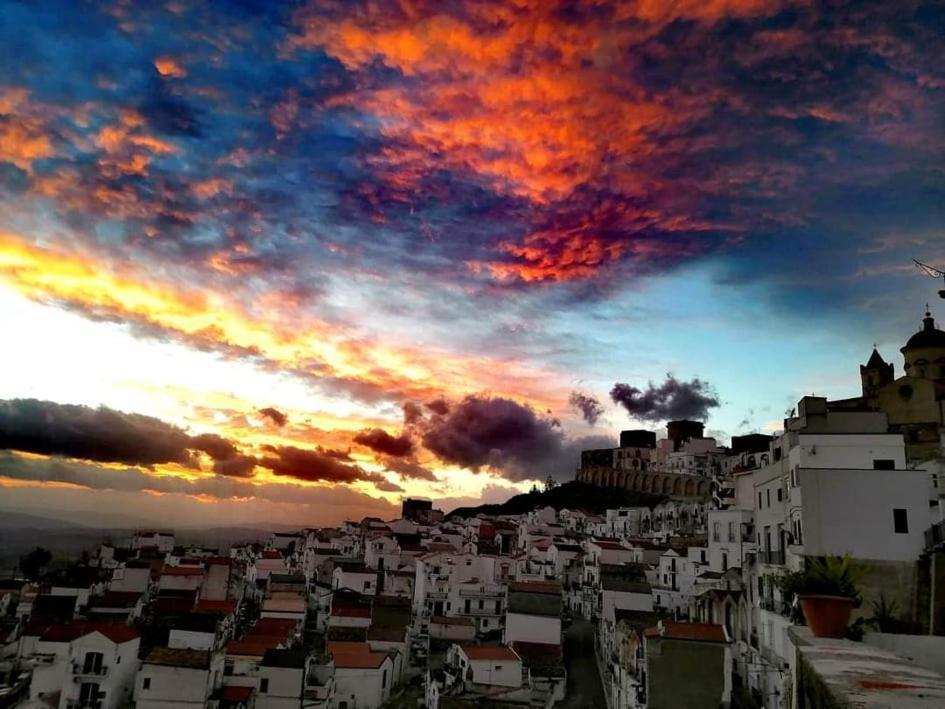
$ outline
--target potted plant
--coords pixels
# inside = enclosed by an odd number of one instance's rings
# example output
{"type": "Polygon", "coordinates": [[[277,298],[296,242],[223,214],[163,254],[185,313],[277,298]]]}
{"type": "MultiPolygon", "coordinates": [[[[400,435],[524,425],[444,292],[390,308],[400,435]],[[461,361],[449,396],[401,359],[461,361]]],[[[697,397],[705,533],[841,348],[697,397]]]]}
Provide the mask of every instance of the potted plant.
{"type": "Polygon", "coordinates": [[[784,574],[778,581],[783,594],[797,596],[807,623],[815,637],[842,638],[846,634],[852,609],[860,604],[860,596],[856,587],[860,575],[847,557],[829,556],[825,557],[806,557],[803,570],[784,574]]]}

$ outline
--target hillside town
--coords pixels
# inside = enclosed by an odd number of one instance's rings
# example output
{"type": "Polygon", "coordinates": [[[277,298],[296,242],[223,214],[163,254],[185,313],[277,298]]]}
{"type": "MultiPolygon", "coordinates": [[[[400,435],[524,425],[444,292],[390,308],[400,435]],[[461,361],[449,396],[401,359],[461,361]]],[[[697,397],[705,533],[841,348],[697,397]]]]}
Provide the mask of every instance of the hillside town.
{"type": "Polygon", "coordinates": [[[701,421],[670,421],[664,438],[649,430],[623,431],[617,448],[584,451],[573,486],[638,497],[641,504],[587,509],[541,505],[522,514],[444,515],[430,500],[404,499],[400,519],[364,518],[335,527],[273,532],[267,541],[216,549],[182,545],[169,530],[139,530],[125,540],[111,540],[67,566],[0,580],[0,707],[79,709],[210,707],[217,709],[372,709],[380,707],[601,707],[624,709],[687,707],[942,707],[945,699],[945,334],[927,313],[919,330],[904,346],[902,374],[875,349],[860,367],[862,395],[840,401],[806,395],[788,414],[779,433],[734,436],[727,446],[705,434],[701,421]],[[856,571],[851,615],[836,634],[816,632],[803,594],[785,580],[802,578],[817,560],[832,560],[856,571]]]}

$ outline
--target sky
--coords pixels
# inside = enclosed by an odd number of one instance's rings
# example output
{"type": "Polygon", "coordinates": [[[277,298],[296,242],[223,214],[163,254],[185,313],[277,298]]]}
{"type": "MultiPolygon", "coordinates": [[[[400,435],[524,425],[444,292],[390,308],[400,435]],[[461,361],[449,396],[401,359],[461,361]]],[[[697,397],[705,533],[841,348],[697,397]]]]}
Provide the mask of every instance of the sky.
{"type": "Polygon", "coordinates": [[[858,368],[875,346],[901,369],[900,348],[940,286],[914,269],[912,258],[945,268],[945,7],[939,2],[810,2],[786,0],[516,0],[505,2],[411,0],[0,2],[0,482],[3,505],[30,511],[107,510],[169,525],[326,524],[369,515],[392,519],[405,495],[431,498],[442,508],[504,499],[548,477],[572,479],[581,448],[609,446],[624,428],[663,429],[670,418],[699,418],[725,444],[731,435],[773,430],[802,395],[849,396],[858,393],[858,368]]]}

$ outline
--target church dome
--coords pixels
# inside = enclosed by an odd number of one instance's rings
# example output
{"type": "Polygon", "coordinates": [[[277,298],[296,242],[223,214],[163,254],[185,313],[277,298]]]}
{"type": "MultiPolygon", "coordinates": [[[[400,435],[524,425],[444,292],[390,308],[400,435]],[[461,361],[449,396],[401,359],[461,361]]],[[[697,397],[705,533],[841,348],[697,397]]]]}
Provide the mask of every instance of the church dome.
{"type": "Polygon", "coordinates": [[[934,320],[928,311],[923,321],[923,329],[912,336],[901,350],[904,353],[909,350],[924,348],[945,348],[945,331],[935,328],[934,320]]]}

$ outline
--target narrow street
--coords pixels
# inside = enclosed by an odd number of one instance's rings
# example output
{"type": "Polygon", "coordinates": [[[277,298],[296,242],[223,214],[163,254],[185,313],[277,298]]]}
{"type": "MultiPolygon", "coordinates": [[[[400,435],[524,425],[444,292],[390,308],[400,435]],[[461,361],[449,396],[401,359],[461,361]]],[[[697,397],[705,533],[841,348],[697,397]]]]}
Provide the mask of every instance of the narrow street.
{"type": "Polygon", "coordinates": [[[595,661],[594,640],[594,627],[589,621],[576,617],[573,623],[565,632],[564,655],[567,672],[567,694],[565,699],[556,706],[567,709],[604,708],[606,703],[595,661]]]}

